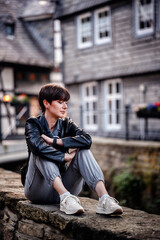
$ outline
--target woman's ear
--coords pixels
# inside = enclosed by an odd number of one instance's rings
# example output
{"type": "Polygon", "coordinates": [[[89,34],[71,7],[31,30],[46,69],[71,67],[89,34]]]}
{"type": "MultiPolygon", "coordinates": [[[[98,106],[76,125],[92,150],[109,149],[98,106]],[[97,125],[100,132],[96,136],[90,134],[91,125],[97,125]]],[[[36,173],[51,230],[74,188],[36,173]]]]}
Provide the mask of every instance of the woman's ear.
{"type": "Polygon", "coordinates": [[[49,102],[45,99],[43,100],[43,104],[45,108],[46,109],[47,109],[49,105],[49,102]]]}

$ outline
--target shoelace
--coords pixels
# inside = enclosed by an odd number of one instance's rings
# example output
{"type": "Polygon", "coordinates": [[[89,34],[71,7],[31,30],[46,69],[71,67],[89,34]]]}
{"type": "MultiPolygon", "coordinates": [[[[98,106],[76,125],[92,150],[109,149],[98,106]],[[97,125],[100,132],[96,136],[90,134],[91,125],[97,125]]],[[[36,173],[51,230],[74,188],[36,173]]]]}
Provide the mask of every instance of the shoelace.
{"type": "Polygon", "coordinates": [[[66,196],[66,198],[64,199],[64,203],[66,203],[68,199],[68,197],[71,202],[73,198],[75,201],[76,199],[76,202],[80,204],[80,202],[78,198],[76,196],[72,195],[70,195],[66,196]]]}
{"type": "Polygon", "coordinates": [[[119,204],[119,203],[115,198],[108,196],[106,196],[102,201],[102,205],[105,206],[106,202],[106,200],[110,200],[114,203],[119,204]]]}

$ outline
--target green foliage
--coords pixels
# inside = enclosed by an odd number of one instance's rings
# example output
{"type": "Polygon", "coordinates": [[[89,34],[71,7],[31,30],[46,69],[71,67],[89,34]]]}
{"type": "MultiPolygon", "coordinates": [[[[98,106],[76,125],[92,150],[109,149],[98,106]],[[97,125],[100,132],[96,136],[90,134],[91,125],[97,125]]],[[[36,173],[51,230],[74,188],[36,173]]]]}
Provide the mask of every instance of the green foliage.
{"type": "Polygon", "coordinates": [[[126,169],[119,173],[119,174],[114,176],[113,179],[113,186],[112,184],[113,191],[116,197],[117,198],[119,199],[121,204],[129,207],[136,208],[140,208],[141,204],[141,195],[145,185],[141,176],[137,174],[137,175],[132,172],[128,169],[126,169]]]}
{"type": "Polygon", "coordinates": [[[117,199],[119,200],[121,205],[137,209],[139,209],[147,211],[151,213],[160,214],[160,176],[152,172],[152,179],[150,176],[150,181],[148,181],[148,177],[146,180],[146,174],[141,174],[141,173],[136,171],[136,170],[133,166],[128,169],[123,170],[119,173],[115,173],[112,177],[112,191],[117,199]]]}
{"type": "Polygon", "coordinates": [[[135,156],[128,156],[127,161],[126,162],[129,167],[135,159],[135,156]]]}
{"type": "Polygon", "coordinates": [[[26,94],[23,93],[23,94],[13,96],[12,99],[12,103],[21,103],[26,104],[24,103],[29,103],[30,99],[29,98],[26,94]]]}
{"type": "Polygon", "coordinates": [[[158,214],[160,214],[160,199],[152,199],[152,201],[149,201],[147,205],[147,208],[148,212],[158,214]]]}

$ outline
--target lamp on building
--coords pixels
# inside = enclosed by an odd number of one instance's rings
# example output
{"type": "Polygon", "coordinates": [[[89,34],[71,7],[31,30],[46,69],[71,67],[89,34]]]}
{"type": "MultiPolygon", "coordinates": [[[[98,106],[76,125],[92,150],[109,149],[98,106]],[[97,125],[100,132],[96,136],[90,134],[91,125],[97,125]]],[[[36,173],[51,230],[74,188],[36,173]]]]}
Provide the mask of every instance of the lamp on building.
{"type": "Polygon", "coordinates": [[[4,95],[3,98],[3,102],[10,102],[12,98],[10,95],[4,95]]]}
{"type": "Polygon", "coordinates": [[[44,0],[40,0],[38,1],[40,5],[45,5],[49,2],[45,0],[44,0]]]}
{"type": "Polygon", "coordinates": [[[59,2],[59,0],[38,0],[39,4],[43,6],[44,5],[45,5],[50,2],[53,3],[54,3],[58,4],[59,2]]]}
{"type": "Polygon", "coordinates": [[[140,84],[139,87],[140,92],[145,93],[147,89],[146,85],[144,84],[140,84]]]}

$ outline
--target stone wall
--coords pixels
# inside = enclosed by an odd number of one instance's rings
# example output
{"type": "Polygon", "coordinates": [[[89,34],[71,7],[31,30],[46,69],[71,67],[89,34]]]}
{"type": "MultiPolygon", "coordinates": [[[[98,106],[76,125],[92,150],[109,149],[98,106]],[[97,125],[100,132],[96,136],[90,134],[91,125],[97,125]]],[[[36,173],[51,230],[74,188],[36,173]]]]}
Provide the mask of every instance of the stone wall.
{"type": "Polygon", "coordinates": [[[82,204],[85,210],[85,214],[75,216],[71,215],[69,216],[59,211],[59,205],[35,205],[26,200],[23,193],[23,188],[20,181],[20,175],[6,170],[0,169],[0,239],[5,240],[72,240],[76,239],[81,240],[87,240],[91,239],[96,240],[123,240],[127,239],[138,240],[160,240],[160,216],[146,213],[142,211],[133,210],[124,207],[124,214],[121,216],[104,216],[96,214],[96,207],[97,201],[89,198],[80,198],[82,204]]]}
{"type": "Polygon", "coordinates": [[[97,161],[103,170],[104,173],[108,174],[115,169],[120,169],[125,167],[128,166],[128,159],[129,161],[132,157],[132,160],[137,159],[139,167],[144,170],[151,168],[151,166],[158,170],[160,170],[160,143],[158,142],[140,141],[129,141],[118,139],[114,139],[98,137],[92,137],[92,143],[91,150],[97,161]]]}
{"type": "Polygon", "coordinates": [[[110,191],[110,193],[119,198],[122,202],[126,201],[127,196],[123,192],[130,190],[130,200],[126,204],[127,206],[139,208],[154,213],[160,213],[160,142],[130,141],[120,140],[114,139],[110,139],[94,137],[91,149],[97,161],[101,167],[103,171],[105,178],[107,187],[110,191]],[[138,199],[139,203],[133,204],[138,199]],[[123,190],[121,183],[125,185],[123,190]],[[136,183],[135,192],[134,190],[134,186],[136,183]]]}

